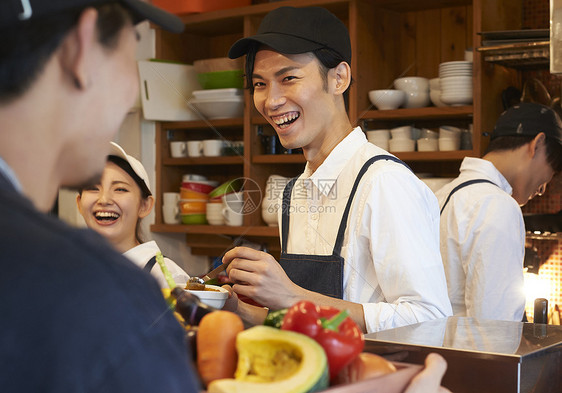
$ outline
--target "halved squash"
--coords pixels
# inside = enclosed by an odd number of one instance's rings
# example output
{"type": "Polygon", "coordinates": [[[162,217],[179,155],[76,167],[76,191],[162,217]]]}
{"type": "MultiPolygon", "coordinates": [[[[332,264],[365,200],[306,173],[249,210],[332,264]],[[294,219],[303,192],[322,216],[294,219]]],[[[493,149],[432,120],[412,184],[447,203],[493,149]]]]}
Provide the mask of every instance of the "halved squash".
{"type": "Polygon", "coordinates": [[[211,382],[208,387],[208,393],[300,393],[321,391],[328,387],[329,379],[326,355],[322,347],[314,340],[303,334],[281,330],[266,326],[256,326],[237,334],[236,346],[238,353],[238,364],[234,379],[222,379],[211,382]]]}

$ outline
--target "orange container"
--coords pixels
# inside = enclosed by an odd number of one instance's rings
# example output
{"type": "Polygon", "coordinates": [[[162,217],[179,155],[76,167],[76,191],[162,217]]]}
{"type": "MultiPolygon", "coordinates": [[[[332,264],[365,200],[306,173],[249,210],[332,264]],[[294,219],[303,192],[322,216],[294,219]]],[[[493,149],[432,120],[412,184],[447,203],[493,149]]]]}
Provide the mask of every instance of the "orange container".
{"type": "Polygon", "coordinates": [[[207,200],[187,199],[183,199],[179,201],[180,213],[183,214],[205,214],[206,210],[206,206],[207,200]]]}
{"type": "Polygon", "coordinates": [[[251,0],[152,0],[153,4],[170,12],[178,15],[185,14],[198,13],[230,8],[242,7],[251,5],[251,0]]]}

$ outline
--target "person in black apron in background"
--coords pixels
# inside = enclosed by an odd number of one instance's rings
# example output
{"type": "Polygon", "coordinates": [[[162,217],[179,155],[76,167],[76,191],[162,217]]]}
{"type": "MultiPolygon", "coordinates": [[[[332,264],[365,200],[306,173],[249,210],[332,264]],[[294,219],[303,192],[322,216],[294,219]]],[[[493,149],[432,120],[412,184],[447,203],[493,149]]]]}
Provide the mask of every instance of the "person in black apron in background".
{"type": "MultiPolygon", "coordinates": [[[[229,57],[234,58],[246,55],[246,73],[256,108],[275,130],[285,149],[302,148],[307,162],[304,173],[288,185],[284,193],[281,233],[282,254],[279,262],[266,253],[243,247],[234,248],[225,254],[223,263],[231,262],[227,269],[234,293],[247,296],[272,310],[288,307],[303,299],[348,310],[350,315],[365,333],[447,316],[452,313],[442,264],[439,253],[437,201],[429,189],[396,157],[368,142],[360,127],[353,127],[346,111],[345,98],[351,82],[351,46],[346,26],[327,10],[317,7],[280,7],[265,16],[256,35],[239,40],[230,48],[229,57]]],[[[266,315],[264,309],[256,310],[232,297],[225,308],[237,311],[247,319],[259,322],[266,315]]]]}
{"type": "Polygon", "coordinates": [[[559,117],[551,108],[535,103],[522,103],[507,110],[500,116],[492,133],[489,147],[482,159],[470,157],[463,159],[458,178],[437,191],[441,214],[440,231],[441,252],[447,277],[449,294],[455,315],[491,319],[520,321],[524,318],[525,298],[523,290],[523,266],[525,242],[525,228],[520,206],[538,194],[542,193],[554,174],[562,169],[562,130],[559,117]]]}

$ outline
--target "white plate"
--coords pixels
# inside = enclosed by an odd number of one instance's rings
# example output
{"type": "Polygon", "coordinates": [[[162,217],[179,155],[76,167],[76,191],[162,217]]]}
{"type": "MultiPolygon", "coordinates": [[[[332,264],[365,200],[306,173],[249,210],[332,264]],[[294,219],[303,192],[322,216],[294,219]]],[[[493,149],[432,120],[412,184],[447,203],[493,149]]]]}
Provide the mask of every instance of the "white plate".
{"type": "Polygon", "coordinates": [[[243,89],[233,88],[226,88],[224,89],[214,89],[196,90],[192,91],[192,94],[195,99],[198,100],[219,99],[241,96],[243,95],[243,89]]]}

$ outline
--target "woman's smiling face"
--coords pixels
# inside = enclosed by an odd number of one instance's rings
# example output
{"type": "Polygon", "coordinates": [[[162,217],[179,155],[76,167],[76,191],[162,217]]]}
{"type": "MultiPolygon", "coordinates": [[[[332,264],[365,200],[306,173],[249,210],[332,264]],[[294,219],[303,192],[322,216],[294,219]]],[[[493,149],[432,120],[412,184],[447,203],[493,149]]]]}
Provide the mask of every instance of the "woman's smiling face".
{"type": "Polygon", "coordinates": [[[136,230],[137,222],[148,214],[152,206],[152,196],[146,200],[142,198],[141,190],[131,176],[113,162],[107,162],[102,177],[100,184],[84,189],[77,199],[78,208],[88,227],[103,235],[114,245],[127,244],[126,250],[137,244],[136,237],[136,230]]]}

